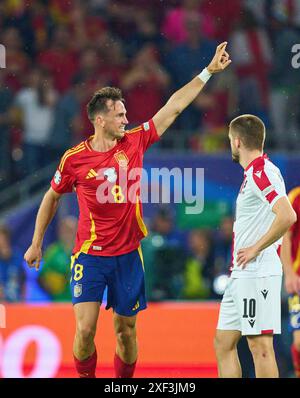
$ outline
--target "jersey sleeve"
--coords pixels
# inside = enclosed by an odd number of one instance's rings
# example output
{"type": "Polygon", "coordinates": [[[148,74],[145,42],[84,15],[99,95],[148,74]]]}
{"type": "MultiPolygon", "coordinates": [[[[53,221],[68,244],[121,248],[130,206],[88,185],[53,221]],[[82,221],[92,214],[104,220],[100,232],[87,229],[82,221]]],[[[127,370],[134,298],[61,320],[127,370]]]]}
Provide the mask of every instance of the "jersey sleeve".
{"type": "Polygon", "coordinates": [[[133,129],[128,132],[129,134],[138,133],[140,141],[139,142],[143,153],[147,151],[148,148],[160,139],[153,121],[151,118],[150,120],[133,129]]]}
{"type": "Polygon", "coordinates": [[[252,175],[250,179],[253,189],[256,195],[264,202],[268,202],[271,208],[272,209],[275,204],[279,199],[283,197],[287,197],[286,192],[284,181],[279,171],[271,169],[263,168],[259,170],[253,170],[252,175]]]}
{"type": "Polygon", "coordinates": [[[74,174],[72,170],[71,163],[70,159],[64,154],[57,169],[51,182],[51,186],[54,191],[60,194],[69,193],[73,191],[73,187],[75,182],[75,178],[74,174]]]}

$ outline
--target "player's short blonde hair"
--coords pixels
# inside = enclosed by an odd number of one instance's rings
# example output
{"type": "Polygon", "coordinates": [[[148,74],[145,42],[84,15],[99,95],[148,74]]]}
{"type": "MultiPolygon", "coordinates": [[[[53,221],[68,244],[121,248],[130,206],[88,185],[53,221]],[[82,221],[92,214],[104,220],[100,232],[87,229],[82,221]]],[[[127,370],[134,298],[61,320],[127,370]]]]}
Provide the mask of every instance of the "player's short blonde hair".
{"type": "Polygon", "coordinates": [[[249,114],[245,114],[237,117],[231,121],[229,126],[231,134],[234,136],[238,136],[242,141],[245,147],[250,150],[262,150],[263,148],[266,134],[266,130],[265,125],[262,120],[258,117],[254,115],[249,114]]]}
{"type": "Polygon", "coordinates": [[[97,113],[105,113],[109,111],[107,104],[108,99],[114,102],[119,101],[125,102],[122,96],[122,92],[119,88],[113,87],[105,87],[96,91],[91,99],[87,105],[87,110],[89,121],[93,122],[97,113]]]}

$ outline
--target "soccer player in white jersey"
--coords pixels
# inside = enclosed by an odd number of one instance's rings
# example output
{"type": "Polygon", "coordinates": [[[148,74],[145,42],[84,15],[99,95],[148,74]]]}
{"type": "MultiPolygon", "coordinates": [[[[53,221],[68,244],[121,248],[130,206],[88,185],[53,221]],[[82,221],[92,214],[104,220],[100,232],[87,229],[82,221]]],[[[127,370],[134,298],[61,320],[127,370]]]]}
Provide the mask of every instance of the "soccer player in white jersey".
{"type": "Polygon", "coordinates": [[[246,336],[253,359],[256,377],[275,377],[279,376],[273,345],[273,334],[281,334],[281,295],[282,267],[278,252],[282,237],[289,228],[296,220],[296,215],[286,195],[285,185],[279,169],[273,164],[263,152],[265,137],[265,125],[258,117],[251,115],[243,115],[234,119],[229,125],[229,136],[233,161],[238,163],[244,168],[244,178],[236,201],[236,214],[233,231],[232,263],[230,269],[231,274],[221,303],[218,322],[214,344],[217,358],[219,377],[243,377],[237,351],[237,344],[242,336],[246,336]]]}

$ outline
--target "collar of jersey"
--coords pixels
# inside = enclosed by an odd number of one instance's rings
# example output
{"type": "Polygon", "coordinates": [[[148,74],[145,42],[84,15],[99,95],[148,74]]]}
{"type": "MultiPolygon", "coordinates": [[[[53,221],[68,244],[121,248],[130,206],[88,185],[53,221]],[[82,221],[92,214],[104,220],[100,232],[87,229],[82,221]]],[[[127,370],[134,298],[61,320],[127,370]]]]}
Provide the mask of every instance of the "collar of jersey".
{"type": "Polygon", "coordinates": [[[265,159],[269,159],[267,154],[265,152],[263,155],[256,158],[246,167],[245,172],[249,170],[252,166],[254,167],[258,165],[258,164],[262,162],[261,161],[265,159]]]}
{"type": "Polygon", "coordinates": [[[105,155],[110,153],[116,150],[116,149],[119,145],[121,141],[122,141],[124,137],[120,140],[119,139],[117,143],[114,147],[107,151],[103,152],[94,150],[91,146],[89,142],[94,136],[95,135],[91,135],[85,142],[85,144],[89,151],[94,153],[101,154],[105,155]]]}

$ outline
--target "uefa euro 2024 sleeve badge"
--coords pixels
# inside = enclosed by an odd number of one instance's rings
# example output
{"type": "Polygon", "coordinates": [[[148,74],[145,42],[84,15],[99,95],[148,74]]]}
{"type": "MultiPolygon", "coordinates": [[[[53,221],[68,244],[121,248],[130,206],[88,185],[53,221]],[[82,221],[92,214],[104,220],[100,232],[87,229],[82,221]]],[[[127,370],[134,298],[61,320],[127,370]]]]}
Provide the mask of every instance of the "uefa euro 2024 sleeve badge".
{"type": "Polygon", "coordinates": [[[60,172],[61,171],[57,170],[54,176],[54,181],[56,185],[59,185],[61,181],[62,177],[60,172]]]}

